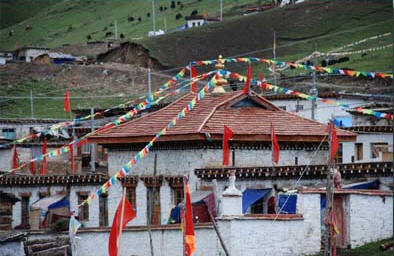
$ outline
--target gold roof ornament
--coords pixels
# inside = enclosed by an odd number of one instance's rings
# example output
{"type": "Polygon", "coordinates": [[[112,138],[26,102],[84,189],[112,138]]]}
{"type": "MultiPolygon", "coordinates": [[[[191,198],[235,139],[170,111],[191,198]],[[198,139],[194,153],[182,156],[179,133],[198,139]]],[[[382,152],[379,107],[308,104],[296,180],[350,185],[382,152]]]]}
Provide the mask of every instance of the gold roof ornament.
{"type": "MultiPolygon", "coordinates": [[[[228,81],[221,76],[220,75],[216,81],[215,87],[213,91],[213,93],[224,93],[226,92],[223,86],[228,84],[228,81]]],[[[221,70],[219,69],[224,69],[224,62],[222,58],[222,55],[219,55],[219,57],[215,66],[216,69],[221,70]]]]}

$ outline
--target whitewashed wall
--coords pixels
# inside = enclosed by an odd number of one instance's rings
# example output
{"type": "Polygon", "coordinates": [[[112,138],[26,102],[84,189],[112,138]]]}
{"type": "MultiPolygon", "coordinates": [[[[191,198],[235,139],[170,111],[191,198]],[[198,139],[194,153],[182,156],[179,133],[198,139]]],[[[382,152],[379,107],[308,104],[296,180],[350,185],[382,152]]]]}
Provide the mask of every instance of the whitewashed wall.
{"type": "Polygon", "coordinates": [[[350,194],[348,199],[347,210],[349,216],[347,220],[348,230],[348,241],[352,248],[360,246],[370,242],[379,240],[391,237],[393,233],[393,196],[374,196],[350,194]]]}
{"type": "Polygon", "coordinates": [[[387,143],[392,146],[392,134],[386,133],[373,133],[363,134],[357,133],[357,137],[355,142],[342,142],[343,148],[343,163],[351,163],[352,156],[354,156],[354,162],[378,162],[382,161],[382,155],[380,154],[378,158],[372,158],[372,152],[371,143],[387,143]],[[363,160],[357,160],[356,149],[355,143],[363,143],[363,160]]]}
{"type": "MultiPolygon", "coordinates": [[[[352,115],[343,109],[343,108],[333,105],[326,104],[320,101],[316,102],[317,108],[315,112],[315,116],[316,120],[322,123],[328,123],[331,117],[347,117],[352,115]]],[[[297,100],[293,99],[288,100],[272,100],[271,102],[278,106],[286,106],[286,110],[306,118],[311,119],[311,112],[312,102],[310,101],[300,99],[298,104],[303,106],[303,110],[296,112],[297,100]]],[[[367,103],[367,101],[360,99],[342,99],[328,98],[342,104],[348,104],[352,107],[354,107],[367,103]]]]}
{"type": "Polygon", "coordinates": [[[297,208],[298,212],[303,214],[304,220],[275,220],[269,219],[265,220],[254,218],[232,217],[219,219],[218,224],[224,239],[232,255],[237,256],[262,255],[274,255],[289,256],[306,255],[318,253],[321,245],[320,220],[320,195],[316,194],[310,194],[308,195],[299,195],[297,208]]]}
{"type": "MultiPolygon", "coordinates": [[[[183,252],[182,245],[183,241],[181,231],[180,229],[152,229],[152,236],[154,251],[154,255],[161,256],[181,256],[183,252]]],[[[146,229],[144,230],[124,230],[122,233],[122,238],[120,244],[121,250],[119,255],[122,256],[143,256],[150,255],[150,250],[149,235],[146,229]]],[[[94,254],[96,256],[108,256],[108,246],[109,230],[104,231],[88,232],[80,232],[76,235],[81,239],[78,242],[78,256],[90,256],[94,254]]],[[[219,244],[215,233],[212,228],[208,227],[204,228],[195,228],[196,246],[196,250],[193,256],[216,256],[217,254],[219,244]]]]}

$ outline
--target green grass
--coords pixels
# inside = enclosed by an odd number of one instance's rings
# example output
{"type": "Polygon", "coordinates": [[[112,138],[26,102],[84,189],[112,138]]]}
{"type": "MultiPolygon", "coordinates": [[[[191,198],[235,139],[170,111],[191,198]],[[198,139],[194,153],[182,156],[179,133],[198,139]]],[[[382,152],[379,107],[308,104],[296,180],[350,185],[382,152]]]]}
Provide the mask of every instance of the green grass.
{"type": "MultiPolygon", "coordinates": [[[[3,118],[22,118],[31,117],[30,92],[31,90],[33,94],[33,103],[34,117],[37,118],[59,118],[57,119],[69,118],[69,114],[64,113],[63,108],[63,99],[65,87],[58,85],[51,81],[37,80],[30,79],[11,86],[3,85],[0,91],[0,117],[3,118]],[[23,99],[11,99],[1,98],[2,97],[9,97],[7,96],[18,97],[23,97],[23,99]]],[[[94,107],[105,108],[117,105],[128,100],[130,97],[122,96],[111,98],[86,98],[70,99],[71,109],[89,108],[94,107]]],[[[114,93],[108,90],[101,90],[93,93],[91,89],[71,89],[69,90],[71,97],[83,97],[92,95],[97,96],[113,95],[114,93]]]]}
{"type": "MultiPolygon", "coordinates": [[[[114,21],[117,20],[118,28],[118,34],[123,33],[128,39],[132,39],[146,37],[148,32],[152,30],[152,2],[147,0],[135,0],[131,1],[123,0],[60,0],[55,4],[49,5],[40,12],[35,15],[7,28],[0,30],[0,45],[2,49],[13,49],[16,45],[37,45],[51,47],[56,47],[66,44],[85,43],[87,35],[91,35],[92,40],[101,40],[105,39],[105,32],[114,32],[114,21]],[[134,16],[135,22],[128,22],[128,16],[134,16]],[[8,33],[12,28],[15,32],[14,36],[10,37],[8,33]],[[32,26],[32,30],[27,32],[25,28],[28,24],[32,26]],[[138,17],[142,18],[141,22],[136,21],[138,17]],[[148,12],[151,13],[150,17],[146,17],[148,12]]],[[[156,24],[156,29],[164,29],[164,20],[165,20],[169,31],[173,30],[177,27],[182,26],[185,22],[184,17],[190,15],[193,10],[197,10],[201,14],[205,13],[211,16],[217,16],[219,12],[219,2],[208,0],[179,0],[183,3],[183,8],[177,5],[175,9],[170,8],[171,0],[155,0],[156,24]],[[181,13],[183,18],[176,20],[175,17],[177,13],[181,13]],[[167,6],[167,11],[159,11],[160,6],[167,6]]],[[[224,3],[224,15],[237,15],[244,9],[236,8],[249,4],[255,4],[262,1],[252,0],[226,0],[224,3]]],[[[13,13],[3,11],[4,19],[12,18],[13,13]]],[[[7,9],[18,8],[21,0],[14,4],[7,9]]],[[[36,0],[24,0],[28,6],[32,5],[36,0]]],[[[26,11],[22,8],[18,13],[21,17],[26,11]]]]}
{"type": "MultiPolygon", "coordinates": [[[[388,240],[382,240],[377,242],[369,243],[363,246],[353,249],[348,249],[338,250],[337,252],[337,256],[392,256],[394,252],[389,250],[383,251],[380,250],[379,247],[382,243],[392,241],[392,239],[388,240]]],[[[316,256],[322,256],[325,254],[316,254],[318,255],[313,255],[316,256]]]]}

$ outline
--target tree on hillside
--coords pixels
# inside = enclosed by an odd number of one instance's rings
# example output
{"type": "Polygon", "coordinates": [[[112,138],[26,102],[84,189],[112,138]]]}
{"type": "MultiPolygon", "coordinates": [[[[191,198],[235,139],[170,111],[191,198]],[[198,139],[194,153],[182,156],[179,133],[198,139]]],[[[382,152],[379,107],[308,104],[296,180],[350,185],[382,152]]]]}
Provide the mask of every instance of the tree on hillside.
{"type": "Polygon", "coordinates": [[[198,10],[194,10],[192,11],[190,16],[193,16],[198,14],[198,10]]]}
{"type": "Polygon", "coordinates": [[[138,22],[141,22],[142,21],[141,17],[138,17],[138,22]]]}
{"type": "Polygon", "coordinates": [[[176,14],[176,18],[175,16],[176,20],[182,19],[181,18],[183,17],[181,13],[176,14]]]}
{"type": "Polygon", "coordinates": [[[128,19],[129,22],[133,22],[135,20],[133,16],[129,16],[128,19]]]}
{"type": "Polygon", "coordinates": [[[175,1],[171,1],[171,4],[170,6],[173,10],[176,6],[175,5],[175,1]]]}
{"type": "Polygon", "coordinates": [[[150,17],[150,12],[148,12],[147,15],[147,17],[150,17]]]}

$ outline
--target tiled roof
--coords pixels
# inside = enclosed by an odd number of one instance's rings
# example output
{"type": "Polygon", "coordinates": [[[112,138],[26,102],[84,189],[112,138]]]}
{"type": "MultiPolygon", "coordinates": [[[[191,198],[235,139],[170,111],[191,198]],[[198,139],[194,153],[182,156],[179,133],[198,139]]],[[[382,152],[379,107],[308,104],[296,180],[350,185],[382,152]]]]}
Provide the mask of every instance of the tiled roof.
{"type": "MultiPolygon", "coordinates": [[[[295,165],[293,166],[279,166],[271,167],[273,166],[257,167],[237,167],[215,168],[196,169],[195,174],[197,177],[205,180],[218,179],[227,179],[230,175],[231,171],[235,170],[236,171],[235,175],[239,178],[248,179],[254,179],[259,178],[263,179],[282,178],[293,178],[298,177],[302,174],[305,177],[311,177],[326,178],[327,165],[311,165],[307,166],[303,165],[295,165]]],[[[337,164],[337,167],[343,177],[354,176],[388,176],[392,175],[392,162],[371,162],[369,163],[359,163],[337,164]]]]}
{"type": "MultiPolygon", "coordinates": [[[[214,94],[209,94],[195,106],[194,110],[189,113],[164,135],[160,139],[160,141],[181,141],[206,140],[205,134],[208,132],[213,140],[222,140],[223,126],[226,125],[235,133],[233,140],[237,141],[270,141],[270,125],[272,122],[279,141],[321,141],[326,134],[326,125],[321,123],[310,120],[282,110],[274,105],[264,98],[256,95],[248,96],[239,92],[230,92],[232,93],[214,94]],[[240,105],[235,108],[234,104],[240,105]]],[[[169,105],[157,111],[108,130],[102,132],[94,136],[90,137],[90,141],[101,143],[132,143],[148,141],[158,132],[163,128],[167,126],[168,122],[173,118],[193,99],[194,95],[188,94],[169,105]]],[[[337,133],[340,140],[354,140],[356,134],[338,129],[337,133]]]]}

